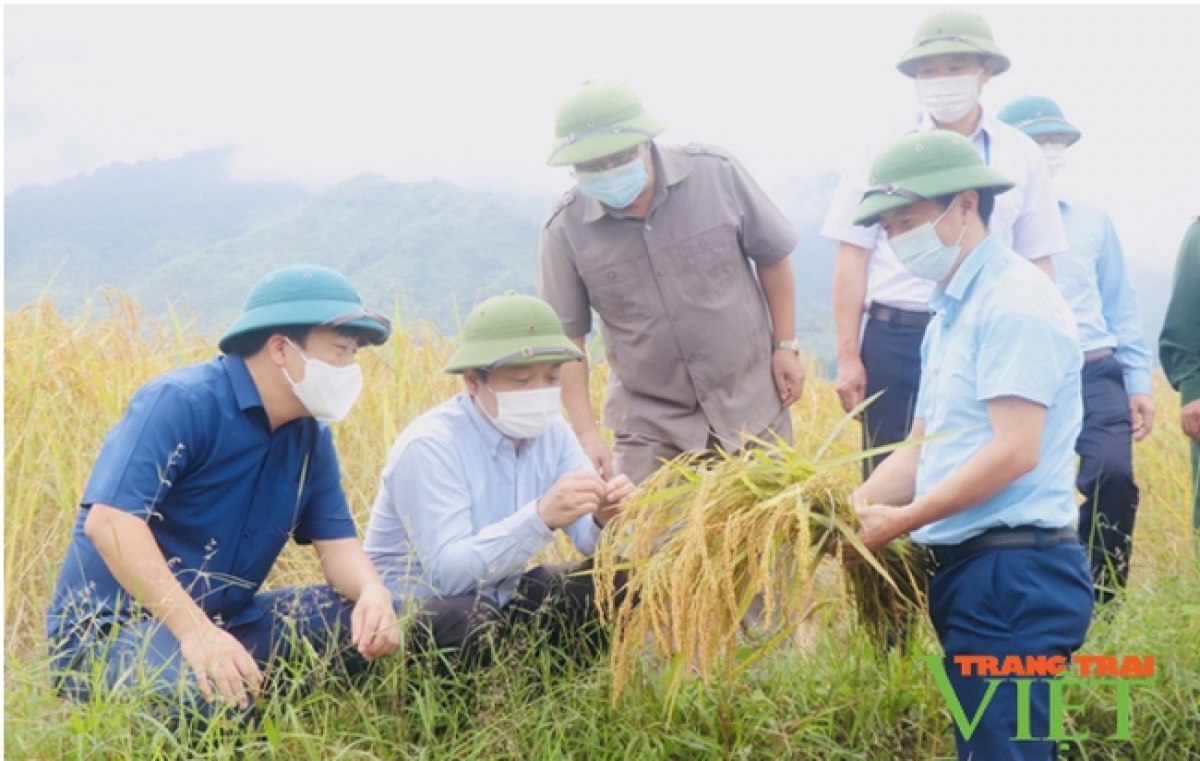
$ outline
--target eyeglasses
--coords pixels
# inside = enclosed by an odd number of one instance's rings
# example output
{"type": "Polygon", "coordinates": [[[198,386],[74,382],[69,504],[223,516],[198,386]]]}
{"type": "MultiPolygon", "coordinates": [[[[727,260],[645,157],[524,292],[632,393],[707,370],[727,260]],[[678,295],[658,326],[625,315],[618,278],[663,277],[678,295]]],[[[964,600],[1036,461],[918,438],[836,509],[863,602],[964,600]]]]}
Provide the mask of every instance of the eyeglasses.
{"type": "Polygon", "coordinates": [[[369,309],[364,308],[359,311],[339,316],[323,323],[322,327],[337,328],[343,326],[351,322],[362,319],[368,319],[373,320],[383,325],[386,330],[390,333],[392,326],[390,319],[379,313],[369,309]]]}
{"type": "Polygon", "coordinates": [[[607,171],[630,163],[640,158],[643,154],[644,143],[630,149],[594,160],[574,165],[571,169],[572,177],[581,174],[592,174],[607,171]]]}

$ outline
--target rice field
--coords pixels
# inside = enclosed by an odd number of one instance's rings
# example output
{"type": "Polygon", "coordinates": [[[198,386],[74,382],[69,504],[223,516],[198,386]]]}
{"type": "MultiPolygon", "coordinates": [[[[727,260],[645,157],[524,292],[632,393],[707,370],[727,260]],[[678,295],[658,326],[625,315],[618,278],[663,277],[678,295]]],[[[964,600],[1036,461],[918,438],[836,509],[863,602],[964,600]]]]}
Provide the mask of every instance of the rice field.
{"type": "MultiPolygon", "coordinates": [[[[216,352],[216,336],[199,335],[185,318],[150,320],[129,300],[112,293],[89,316],[66,322],[46,302],[5,314],[4,482],[5,748],[6,758],[241,758],[368,759],[378,758],[625,759],[930,759],[954,757],[949,712],[920,654],[939,652],[927,623],[917,627],[909,653],[878,652],[872,633],[861,626],[841,573],[824,563],[804,570],[802,586],[769,585],[782,554],[725,558],[727,568],[755,569],[734,597],[762,591],[768,622],[802,614],[804,625],[780,638],[771,633],[727,637],[742,609],[723,610],[713,641],[682,635],[716,619],[715,609],[687,608],[687,586],[661,602],[684,606],[646,626],[670,624],[683,658],[645,646],[644,630],[627,629],[630,657],[578,667],[553,658],[535,641],[514,649],[489,670],[449,679],[395,657],[358,686],[329,685],[311,693],[276,696],[265,701],[263,726],[252,730],[217,725],[200,738],[183,739],[146,716],[137,702],[113,699],[85,706],[61,701],[49,688],[43,617],[87,477],[103,438],[140,384],[176,366],[210,359],[216,352]]],[[[1135,452],[1142,495],[1132,578],[1127,598],[1093,623],[1085,653],[1155,654],[1159,669],[1154,687],[1134,693],[1130,740],[1110,740],[1117,729],[1117,699],[1111,689],[1079,687],[1069,719],[1074,733],[1091,735],[1071,751],[1083,759],[1200,759],[1200,574],[1190,524],[1190,471],[1174,393],[1157,377],[1158,428],[1135,452]]],[[[426,326],[401,329],[385,347],[361,351],[365,392],[347,421],[335,428],[346,491],[362,528],[387,454],[396,434],[420,413],[459,391],[461,380],[441,374],[449,343],[426,326]]],[[[845,424],[831,381],[818,378],[813,366],[803,397],[792,410],[797,437],[793,465],[849,457],[857,448],[857,427],[845,424]]],[[[276,587],[320,581],[315,555],[307,548],[289,547],[267,583],[276,587]]],[[[848,460],[825,471],[826,494],[840,494],[856,478],[857,464],[848,460]]],[[[598,414],[605,372],[595,367],[592,398],[598,414]]]]}

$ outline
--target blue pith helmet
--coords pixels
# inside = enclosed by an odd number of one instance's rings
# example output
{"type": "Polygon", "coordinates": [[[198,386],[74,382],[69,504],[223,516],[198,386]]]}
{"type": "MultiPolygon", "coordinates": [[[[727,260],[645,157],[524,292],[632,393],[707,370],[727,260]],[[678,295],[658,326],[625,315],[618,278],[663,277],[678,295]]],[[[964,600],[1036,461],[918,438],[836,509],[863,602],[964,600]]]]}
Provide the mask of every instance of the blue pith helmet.
{"type": "Polygon", "coordinates": [[[243,308],[243,313],[219,342],[219,348],[227,353],[229,342],[234,338],[257,330],[291,327],[347,327],[363,329],[365,341],[376,345],[384,343],[390,335],[391,325],[387,318],[364,307],[358,292],[342,274],[330,268],[308,265],[299,265],[276,270],[261,278],[252,288],[243,308]]]}
{"type": "Polygon", "coordinates": [[[997,116],[1006,123],[1018,129],[1032,138],[1049,135],[1062,135],[1066,137],[1068,145],[1072,145],[1082,137],[1081,131],[1066,120],[1060,107],[1051,98],[1039,96],[1023,96],[1006,105],[997,116]]]}

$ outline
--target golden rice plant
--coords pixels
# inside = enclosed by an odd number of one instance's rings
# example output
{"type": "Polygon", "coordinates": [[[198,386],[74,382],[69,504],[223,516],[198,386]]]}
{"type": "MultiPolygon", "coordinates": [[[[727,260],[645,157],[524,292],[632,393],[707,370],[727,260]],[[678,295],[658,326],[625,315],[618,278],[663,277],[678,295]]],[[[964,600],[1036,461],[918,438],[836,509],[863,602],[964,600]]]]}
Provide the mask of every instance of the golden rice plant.
{"type": "Polygon", "coordinates": [[[643,484],[640,495],[618,516],[597,553],[596,580],[602,615],[613,626],[612,661],[615,700],[650,642],[659,657],[672,662],[668,675],[668,710],[690,666],[707,679],[717,672],[732,677],[780,642],[812,612],[812,592],[817,566],[831,554],[840,555],[843,541],[853,545],[867,560],[848,571],[847,580],[860,623],[879,639],[900,628],[923,599],[923,555],[909,542],[894,542],[872,556],[856,537],[857,518],[849,497],[855,485],[846,473],[847,456],[820,462],[808,461],[799,450],[782,443],[750,449],[742,455],[689,456],[670,463],[643,484]],[[775,634],[738,660],[742,622],[756,594],[762,598],[762,623],[775,634]],[[616,594],[617,573],[626,573],[625,594],[616,594]]]}

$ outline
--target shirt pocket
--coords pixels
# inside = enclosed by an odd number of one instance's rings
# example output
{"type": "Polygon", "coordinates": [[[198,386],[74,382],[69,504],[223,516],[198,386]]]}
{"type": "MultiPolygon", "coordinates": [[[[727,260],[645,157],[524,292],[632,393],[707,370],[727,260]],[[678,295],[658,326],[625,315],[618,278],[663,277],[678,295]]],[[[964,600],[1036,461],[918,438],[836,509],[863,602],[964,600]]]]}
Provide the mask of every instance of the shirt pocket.
{"type": "Polygon", "coordinates": [[[651,311],[645,294],[644,279],[641,275],[640,259],[632,258],[608,264],[581,274],[588,291],[588,298],[604,323],[621,325],[630,321],[650,318],[651,311]]]}
{"type": "Polygon", "coordinates": [[[726,221],[677,243],[677,264],[683,280],[689,286],[689,290],[702,300],[709,300],[719,295],[728,288],[733,281],[736,267],[741,265],[742,256],[735,225],[730,221],[726,221]]]}

